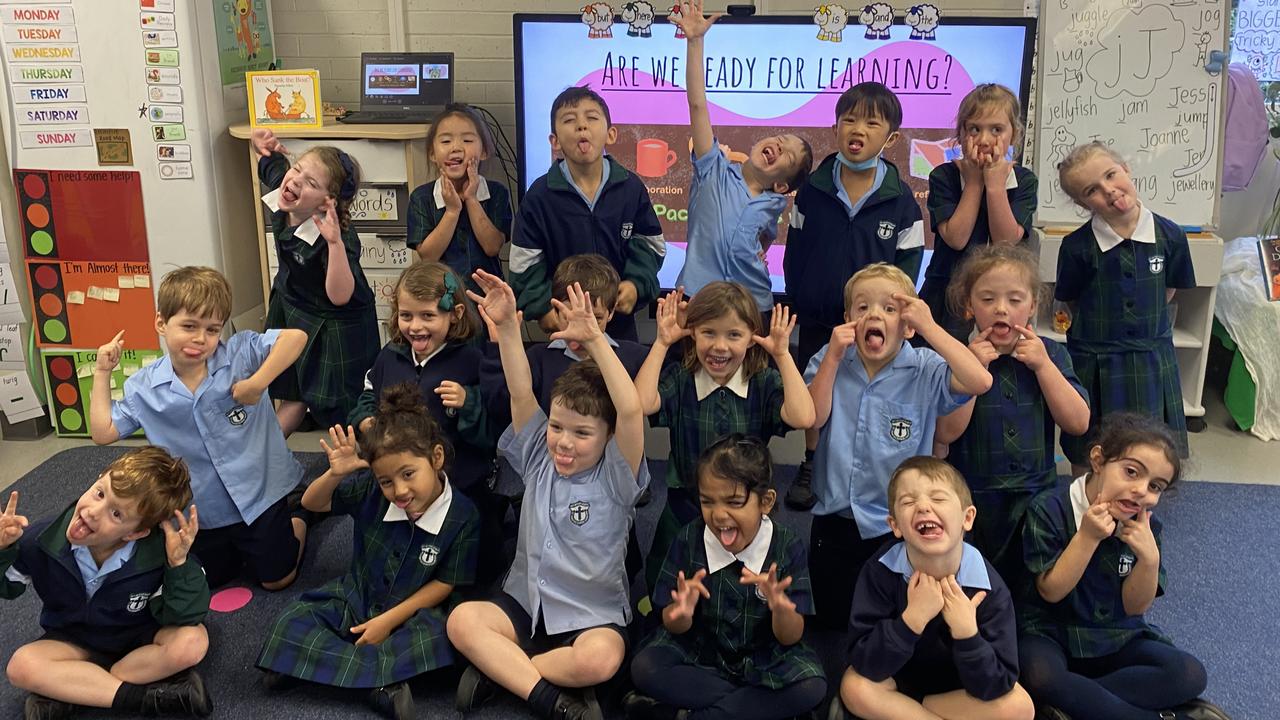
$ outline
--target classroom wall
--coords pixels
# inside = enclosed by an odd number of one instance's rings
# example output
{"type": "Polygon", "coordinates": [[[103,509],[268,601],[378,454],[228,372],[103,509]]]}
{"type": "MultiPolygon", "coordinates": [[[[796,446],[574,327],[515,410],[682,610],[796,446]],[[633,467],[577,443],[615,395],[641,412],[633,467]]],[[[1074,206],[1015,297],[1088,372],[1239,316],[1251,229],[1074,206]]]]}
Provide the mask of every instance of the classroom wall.
{"type": "MultiPolygon", "coordinates": [[[[517,12],[575,12],[583,4],[578,0],[468,0],[270,0],[277,50],[286,67],[319,69],[324,100],[356,107],[359,103],[359,56],[362,51],[381,51],[393,48],[390,27],[404,27],[407,38],[405,49],[412,51],[454,51],[457,77],[455,99],[484,106],[498,118],[514,142],[514,89],[512,60],[511,15],[517,12]],[[392,18],[388,8],[404,8],[404,19],[392,18]]],[[[933,0],[944,13],[992,16],[1019,16],[1023,12],[1023,0],[933,0]]],[[[817,0],[755,0],[759,14],[811,14],[817,0]]],[[[904,8],[909,2],[894,2],[904,8]]]]}

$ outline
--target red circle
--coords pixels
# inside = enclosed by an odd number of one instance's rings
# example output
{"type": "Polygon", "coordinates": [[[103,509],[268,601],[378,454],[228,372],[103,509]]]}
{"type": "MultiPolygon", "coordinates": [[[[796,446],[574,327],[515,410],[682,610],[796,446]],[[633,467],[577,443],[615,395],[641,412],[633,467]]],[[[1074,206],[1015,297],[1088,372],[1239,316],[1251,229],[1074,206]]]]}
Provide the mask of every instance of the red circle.
{"type": "Polygon", "coordinates": [[[57,316],[61,313],[63,306],[61,299],[52,293],[45,293],[39,299],[40,310],[47,316],[57,316]]]}
{"type": "Polygon", "coordinates": [[[34,274],[37,283],[44,289],[53,289],[58,284],[58,276],[52,265],[42,265],[37,268],[34,274]]]}
{"type": "Polygon", "coordinates": [[[32,204],[27,207],[26,212],[27,219],[34,227],[43,228],[48,224],[50,218],[48,210],[44,205],[38,204],[32,204]]]}
{"type": "Polygon", "coordinates": [[[77,388],[70,383],[62,383],[57,386],[55,390],[55,396],[60,403],[65,406],[74,406],[79,399],[79,392],[77,388]]]}
{"type": "Polygon", "coordinates": [[[25,194],[32,199],[39,199],[44,196],[46,189],[46,185],[43,178],[39,175],[35,174],[27,174],[23,180],[23,189],[25,194]]]}
{"type": "Polygon", "coordinates": [[[57,357],[52,360],[49,365],[50,371],[58,380],[69,380],[73,373],[73,367],[69,359],[65,357],[57,357]]]}

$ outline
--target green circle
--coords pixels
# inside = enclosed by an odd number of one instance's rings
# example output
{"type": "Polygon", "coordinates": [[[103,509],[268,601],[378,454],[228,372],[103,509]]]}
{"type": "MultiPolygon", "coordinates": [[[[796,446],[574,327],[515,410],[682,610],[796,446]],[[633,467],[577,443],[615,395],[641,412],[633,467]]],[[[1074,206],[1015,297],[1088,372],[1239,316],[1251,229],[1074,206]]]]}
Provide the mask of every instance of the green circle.
{"type": "Polygon", "coordinates": [[[55,342],[63,342],[66,338],[67,334],[65,325],[59,320],[55,319],[49,319],[44,323],[43,328],[45,338],[50,341],[55,342]]]}
{"type": "Polygon", "coordinates": [[[40,255],[49,255],[53,250],[53,237],[46,231],[40,230],[31,234],[30,241],[33,250],[40,255]]]}
{"type": "Polygon", "coordinates": [[[59,423],[62,429],[66,431],[79,431],[83,425],[83,416],[79,410],[71,408],[65,408],[59,415],[59,423]]]}

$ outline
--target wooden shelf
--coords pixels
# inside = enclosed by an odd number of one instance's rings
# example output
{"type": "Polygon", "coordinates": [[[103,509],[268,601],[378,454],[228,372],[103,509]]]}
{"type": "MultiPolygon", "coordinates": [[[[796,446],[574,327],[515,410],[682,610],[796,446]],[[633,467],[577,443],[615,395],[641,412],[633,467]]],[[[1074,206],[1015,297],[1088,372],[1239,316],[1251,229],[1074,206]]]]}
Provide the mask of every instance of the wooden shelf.
{"type": "MultiPolygon", "coordinates": [[[[272,128],[272,132],[279,138],[320,138],[400,141],[425,139],[430,124],[346,124],[333,121],[320,128],[293,129],[289,128],[272,128]]],[[[240,139],[250,139],[253,129],[248,122],[231,125],[228,130],[231,136],[240,139]]]]}

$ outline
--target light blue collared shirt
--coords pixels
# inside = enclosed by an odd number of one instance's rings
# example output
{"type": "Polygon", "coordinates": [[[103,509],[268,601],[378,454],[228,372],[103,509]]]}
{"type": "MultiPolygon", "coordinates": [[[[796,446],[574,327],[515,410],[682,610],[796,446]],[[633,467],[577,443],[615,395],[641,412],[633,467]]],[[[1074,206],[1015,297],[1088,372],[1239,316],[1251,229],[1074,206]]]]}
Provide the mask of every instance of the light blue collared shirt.
{"type": "Polygon", "coordinates": [[[632,472],[614,437],[609,439],[599,464],[567,478],[558,473],[546,445],[547,416],[539,409],[518,432],[509,425],[499,442],[498,451],[508,459],[525,484],[515,557],[503,585],[503,591],[515,598],[535,622],[541,613],[548,635],[608,624],[628,625],[631,619],[630,584],[624,567],[628,533],[635,516],[635,502],[650,480],[646,462],[641,462],[638,473],[632,472]]]}
{"type": "Polygon", "coordinates": [[[777,236],[779,218],[787,203],[787,197],[768,189],[752,197],[739,166],[728,162],[717,142],[709,152],[693,159],[694,175],[689,195],[686,259],[677,281],[691,296],[710,282],[723,280],[741,283],[748,289],[762,312],[773,309],[774,301],[771,277],[766,263],[761,257],[764,237],[770,244],[777,236]]]}
{"type": "Polygon", "coordinates": [[[883,183],[887,169],[884,159],[879,160],[871,188],[855,202],[850,198],[843,184],[841,176],[842,163],[838,159],[833,164],[833,184],[837,191],[837,197],[846,208],[849,218],[854,218],[867,201],[871,197],[879,190],[883,183]]]}
{"type": "Polygon", "coordinates": [[[110,556],[99,566],[93,558],[89,548],[81,545],[72,545],[72,552],[80,572],[87,596],[92,599],[108,575],[124,566],[132,557],[135,551],[136,541],[129,541],[110,556]]]}
{"type": "MultiPolygon", "coordinates": [[[[571,349],[567,341],[563,339],[558,339],[552,341],[547,344],[547,348],[552,349],[563,349],[565,355],[576,362],[584,359],[571,349]]],[[[618,348],[618,343],[607,333],[602,333],[605,339],[612,348],[618,348]]]]}
{"type": "MultiPolygon", "coordinates": [[[[856,520],[861,537],[867,540],[888,533],[887,485],[894,470],[905,458],[932,453],[936,420],[967,402],[970,396],[953,394],[950,389],[952,371],[944,359],[930,348],[917,349],[905,342],[892,361],[869,381],[855,344],[848,349],[839,366],[833,386],[830,418],[822,428],[813,466],[813,488],[818,501],[812,511],[816,515],[840,514],[856,520]]],[[[807,384],[813,380],[829,346],[825,346],[812,357],[804,375],[807,384]]]]}
{"type": "MultiPolygon", "coordinates": [[[[962,555],[959,569],[955,575],[957,583],[963,587],[991,591],[991,585],[985,561],[979,550],[967,543],[962,543],[962,555]]],[[[914,572],[908,555],[905,540],[893,546],[881,556],[879,562],[891,570],[901,575],[905,581],[909,581],[914,572]]]]}
{"type": "Polygon", "coordinates": [[[142,427],[150,442],[187,461],[195,503],[199,509],[201,528],[211,529],[256,520],[265,510],[295,488],[302,479],[303,469],[287,446],[268,392],[255,405],[241,405],[231,397],[231,385],[258,371],[281,331],[272,329],[263,334],[243,330],[220,345],[207,361],[208,375],[193,394],[175,374],[171,360],[167,356],[142,369],[126,381],[123,400],[112,402],[112,421],[122,438],[142,427]]]}
{"type": "Polygon", "coordinates": [[[596,190],[594,197],[589,198],[577,184],[570,171],[567,160],[561,160],[559,166],[562,173],[566,180],[587,204],[591,210],[593,210],[601,195],[606,184],[606,180],[609,176],[610,168],[610,161],[606,155],[602,160],[602,170],[600,182],[596,190]]]}

